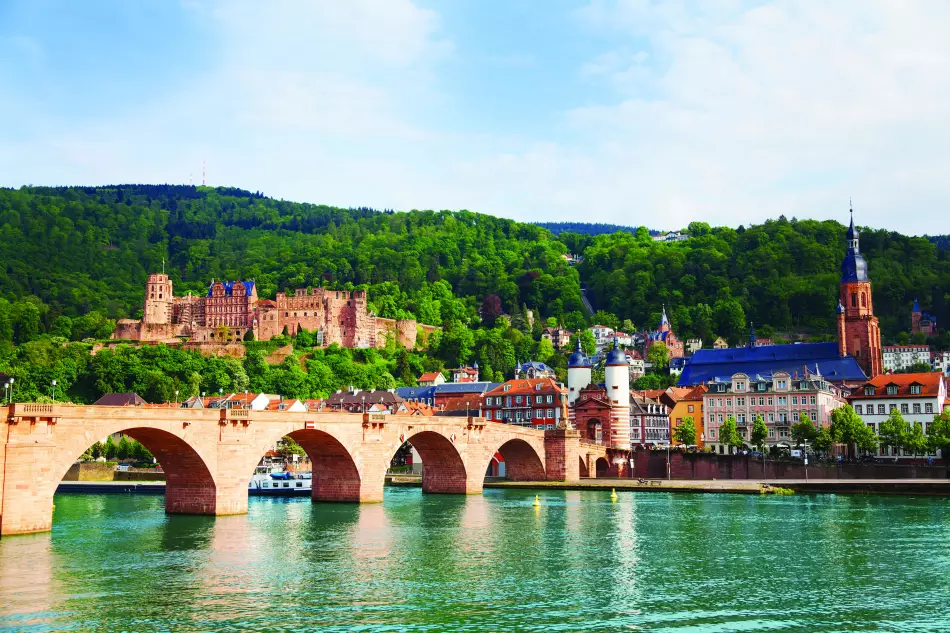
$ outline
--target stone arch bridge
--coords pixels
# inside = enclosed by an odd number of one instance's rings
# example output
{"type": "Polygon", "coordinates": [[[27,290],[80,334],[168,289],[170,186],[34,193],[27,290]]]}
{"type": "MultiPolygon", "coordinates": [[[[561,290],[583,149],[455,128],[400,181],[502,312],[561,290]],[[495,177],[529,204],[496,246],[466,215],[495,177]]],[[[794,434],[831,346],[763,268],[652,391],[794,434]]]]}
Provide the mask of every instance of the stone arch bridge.
{"type": "Polygon", "coordinates": [[[593,476],[608,453],[605,448],[581,442],[576,430],[542,431],[468,417],[421,417],[323,412],[256,411],[240,409],[207,410],[88,406],[20,403],[7,406],[4,434],[0,439],[0,536],[50,530],[53,494],[68,469],[91,445],[114,433],[123,433],[141,442],[156,456],[166,474],[166,513],[225,515],[246,513],[248,506],[247,485],[260,459],[281,437],[289,435],[306,450],[313,467],[313,501],[382,502],[385,475],[393,456],[405,440],[411,442],[423,460],[423,492],[436,493],[479,494],[492,456],[498,451],[505,459],[508,479],[520,481],[577,481],[581,474],[593,476]]]}

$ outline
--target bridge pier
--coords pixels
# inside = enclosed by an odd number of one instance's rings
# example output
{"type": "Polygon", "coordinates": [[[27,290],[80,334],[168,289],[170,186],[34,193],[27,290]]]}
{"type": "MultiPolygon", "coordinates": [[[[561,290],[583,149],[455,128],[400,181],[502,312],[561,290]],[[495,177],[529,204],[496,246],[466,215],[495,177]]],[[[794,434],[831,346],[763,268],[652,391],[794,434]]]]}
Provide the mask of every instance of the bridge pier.
{"type": "Polygon", "coordinates": [[[51,530],[54,492],[68,469],[88,447],[114,433],[123,433],[143,443],[162,465],[166,476],[166,513],[221,516],[248,512],[247,484],[262,455],[287,434],[305,449],[313,466],[313,501],[376,503],[383,501],[386,470],[399,446],[409,440],[423,458],[423,492],[437,494],[481,494],[486,470],[496,452],[505,457],[509,478],[518,481],[578,481],[581,451],[596,453],[604,448],[584,445],[577,430],[544,431],[492,422],[480,418],[418,417],[365,414],[361,416],[339,412],[274,412],[270,411],[83,406],[54,404],[20,403],[5,407],[0,436],[0,536],[51,530]]]}

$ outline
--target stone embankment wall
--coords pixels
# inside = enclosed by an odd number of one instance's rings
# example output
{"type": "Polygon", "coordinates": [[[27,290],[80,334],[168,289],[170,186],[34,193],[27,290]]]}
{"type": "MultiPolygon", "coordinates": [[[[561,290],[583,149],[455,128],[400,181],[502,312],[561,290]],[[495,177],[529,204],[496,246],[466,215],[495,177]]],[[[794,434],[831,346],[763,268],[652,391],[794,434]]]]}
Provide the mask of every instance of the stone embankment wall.
{"type": "Polygon", "coordinates": [[[136,469],[120,472],[115,470],[115,465],[111,463],[93,462],[74,463],[63,477],[63,481],[165,481],[165,473],[155,470],[136,469]]]}
{"type": "MultiPolygon", "coordinates": [[[[672,452],[670,456],[671,479],[805,479],[805,467],[801,461],[777,461],[767,460],[764,464],[761,458],[744,455],[726,455],[672,452]]],[[[809,479],[890,479],[945,478],[949,475],[946,463],[933,466],[889,464],[811,464],[807,467],[809,479]]],[[[634,453],[635,467],[631,476],[649,478],[667,478],[667,453],[663,451],[651,451],[641,450],[634,453]]]]}

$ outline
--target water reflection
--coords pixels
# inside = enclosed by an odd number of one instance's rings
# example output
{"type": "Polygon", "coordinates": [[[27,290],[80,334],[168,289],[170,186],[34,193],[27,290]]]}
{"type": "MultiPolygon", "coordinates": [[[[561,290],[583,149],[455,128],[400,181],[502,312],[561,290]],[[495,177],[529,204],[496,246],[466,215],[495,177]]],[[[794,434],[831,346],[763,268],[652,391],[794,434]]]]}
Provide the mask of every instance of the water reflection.
{"type": "Polygon", "coordinates": [[[345,631],[536,631],[927,630],[945,629],[947,576],[950,572],[950,552],[941,546],[950,536],[950,503],[941,499],[835,497],[769,498],[720,495],[621,494],[615,504],[605,492],[545,492],[537,509],[532,492],[491,490],[479,497],[423,495],[417,490],[388,490],[383,505],[312,503],[307,499],[251,499],[248,515],[216,518],[164,515],[161,497],[107,496],[57,496],[53,534],[0,540],[0,631],[33,633],[70,630],[345,631]]]}

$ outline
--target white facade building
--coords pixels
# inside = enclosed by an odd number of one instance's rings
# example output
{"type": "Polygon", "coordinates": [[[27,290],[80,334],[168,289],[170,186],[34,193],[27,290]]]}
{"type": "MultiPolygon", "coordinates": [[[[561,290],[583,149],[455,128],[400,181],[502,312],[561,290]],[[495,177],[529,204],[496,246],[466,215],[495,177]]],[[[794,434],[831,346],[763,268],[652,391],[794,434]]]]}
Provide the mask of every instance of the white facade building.
{"type": "Polygon", "coordinates": [[[595,339],[596,344],[599,349],[612,342],[615,331],[611,328],[600,324],[594,326],[590,329],[595,339]]]}
{"type": "MultiPolygon", "coordinates": [[[[909,424],[920,423],[925,434],[936,415],[942,411],[946,402],[946,385],[940,372],[926,373],[881,375],[855,390],[848,399],[855,411],[869,427],[878,433],[881,424],[887,420],[891,410],[897,409],[909,424]]],[[[883,457],[912,458],[912,454],[889,447],[878,448],[877,455],[883,457]]],[[[939,452],[929,456],[939,456],[939,452]]]]}
{"type": "Polygon", "coordinates": [[[897,346],[884,346],[882,352],[882,364],[884,372],[896,372],[906,370],[916,363],[924,363],[931,366],[931,355],[929,346],[925,345],[899,345],[897,346]]]}
{"type": "Polygon", "coordinates": [[[950,352],[946,351],[935,351],[931,353],[931,365],[935,371],[939,371],[946,376],[950,376],[950,352]]]}

